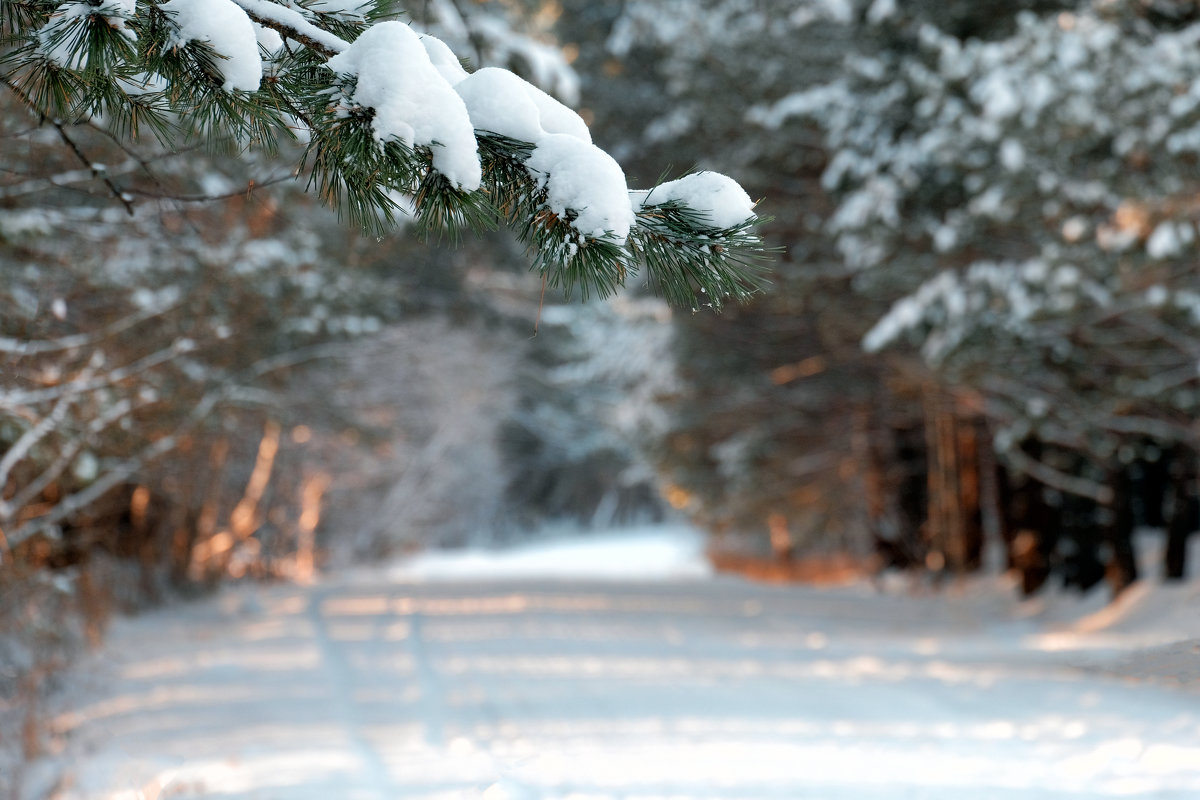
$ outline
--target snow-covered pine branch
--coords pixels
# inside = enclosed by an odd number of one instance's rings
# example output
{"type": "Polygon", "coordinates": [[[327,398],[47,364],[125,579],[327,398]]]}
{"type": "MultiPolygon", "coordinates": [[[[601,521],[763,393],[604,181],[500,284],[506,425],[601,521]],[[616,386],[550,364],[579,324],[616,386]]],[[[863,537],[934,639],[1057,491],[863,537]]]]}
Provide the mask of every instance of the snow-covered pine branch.
{"type": "MultiPolygon", "coordinates": [[[[678,304],[715,306],[747,297],[763,286],[763,263],[768,254],[758,236],[754,203],[734,180],[710,171],[691,175],[653,189],[631,192],[618,162],[594,144],[583,118],[554,98],[506,69],[490,68],[468,73],[446,43],[397,19],[394,4],[381,0],[366,3],[256,0],[16,0],[4,3],[0,24],[0,80],[43,121],[101,119],[119,136],[133,139],[148,131],[167,144],[200,138],[215,146],[274,149],[280,138],[296,136],[307,143],[300,171],[323,200],[377,236],[389,231],[410,200],[422,225],[451,234],[508,223],[536,253],[536,265],[550,285],[602,296],[610,294],[643,266],[652,283],[678,304]]],[[[110,192],[127,206],[134,198],[108,175],[110,192]]]]}

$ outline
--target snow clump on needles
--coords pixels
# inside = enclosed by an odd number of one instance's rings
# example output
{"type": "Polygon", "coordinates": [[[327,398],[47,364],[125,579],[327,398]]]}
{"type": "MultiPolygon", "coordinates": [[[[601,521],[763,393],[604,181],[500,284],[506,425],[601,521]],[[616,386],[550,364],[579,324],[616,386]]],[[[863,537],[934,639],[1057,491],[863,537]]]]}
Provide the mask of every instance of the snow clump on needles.
{"type": "Polygon", "coordinates": [[[259,87],[263,72],[257,37],[253,24],[245,12],[229,0],[170,0],[160,8],[173,18],[178,30],[170,46],[178,46],[193,41],[208,43],[221,58],[216,63],[224,80],[223,89],[228,90],[256,91],[259,87]]]}
{"type": "MultiPolygon", "coordinates": [[[[326,65],[343,80],[338,114],[356,107],[371,110],[373,135],[380,142],[395,141],[409,147],[429,147],[433,168],[461,191],[472,192],[482,187],[482,170],[476,136],[492,134],[532,145],[524,166],[532,182],[545,192],[544,208],[570,224],[579,236],[625,245],[639,211],[671,202],[688,207],[715,230],[731,229],[754,217],[752,201],[735,181],[715,172],[701,172],[647,191],[630,192],[623,170],[611,156],[593,144],[587,125],[579,115],[542,90],[505,69],[487,68],[468,74],[448,47],[435,37],[415,32],[408,24],[397,21],[379,22],[348,43],[310,24],[293,10],[260,0],[170,0],[162,6],[176,24],[175,43],[206,42],[218,55],[225,91],[256,91],[262,79],[263,65],[255,28],[245,9],[296,28],[334,53],[326,65]]],[[[333,5],[340,9],[354,0],[334,0],[333,5]]]]}
{"type": "Polygon", "coordinates": [[[428,146],[433,152],[433,167],[463,191],[474,191],[481,186],[482,179],[474,132],[465,104],[440,71],[434,66],[420,37],[404,22],[390,21],[377,24],[368,29],[345,50],[328,60],[328,66],[337,73],[357,77],[351,99],[354,103],[374,109],[372,125],[376,138],[382,141],[393,139],[409,146],[428,146]]]}

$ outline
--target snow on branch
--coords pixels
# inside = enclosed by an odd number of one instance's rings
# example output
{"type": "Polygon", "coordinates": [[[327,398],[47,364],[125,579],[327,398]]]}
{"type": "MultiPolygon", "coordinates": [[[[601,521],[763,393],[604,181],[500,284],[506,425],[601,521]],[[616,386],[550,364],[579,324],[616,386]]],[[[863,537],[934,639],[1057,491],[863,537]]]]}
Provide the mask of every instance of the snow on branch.
{"type": "MultiPolygon", "coordinates": [[[[488,228],[500,221],[511,223],[536,252],[535,265],[552,284],[607,296],[636,273],[641,260],[655,282],[670,298],[717,306],[723,298],[743,298],[761,289],[763,265],[771,257],[757,236],[758,220],[744,191],[731,180],[709,172],[632,196],[618,162],[593,143],[585,121],[553,97],[507,70],[489,67],[468,74],[447,44],[392,18],[383,2],[350,9],[265,0],[172,0],[156,5],[113,0],[96,11],[85,3],[65,21],[52,13],[7,19],[27,29],[29,45],[11,44],[0,55],[0,77],[71,144],[60,119],[107,119],[128,138],[147,128],[168,143],[199,138],[270,150],[297,125],[307,142],[303,165],[320,198],[375,235],[389,233],[403,208],[396,198],[411,197],[422,225],[437,229],[488,228]]],[[[132,214],[135,195],[106,174],[97,176],[132,214]]]]}
{"type": "Polygon", "coordinates": [[[455,188],[470,193],[481,186],[481,169],[471,120],[463,100],[433,64],[420,38],[406,23],[386,20],[368,29],[344,51],[329,59],[326,65],[340,77],[339,89],[331,97],[336,105],[335,115],[349,117],[359,109],[369,110],[370,126],[378,142],[397,141],[407,148],[424,147],[431,152],[432,167],[448,179],[455,188]]]}
{"type": "Polygon", "coordinates": [[[286,38],[291,39],[325,57],[330,58],[346,49],[349,45],[345,40],[321,28],[309,20],[296,8],[286,7],[268,0],[231,0],[239,7],[255,22],[274,30],[286,38]]]}

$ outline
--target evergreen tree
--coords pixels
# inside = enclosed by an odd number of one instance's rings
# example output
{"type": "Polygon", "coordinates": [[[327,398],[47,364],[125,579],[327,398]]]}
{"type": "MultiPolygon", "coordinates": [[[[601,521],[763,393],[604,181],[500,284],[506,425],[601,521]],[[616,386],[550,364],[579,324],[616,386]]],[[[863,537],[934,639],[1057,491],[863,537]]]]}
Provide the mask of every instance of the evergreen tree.
{"type": "MultiPolygon", "coordinates": [[[[916,456],[890,479],[893,495],[918,472],[920,515],[871,511],[877,529],[923,526],[918,562],[970,566],[977,559],[922,551],[945,549],[935,521],[979,506],[979,479],[956,480],[960,464],[998,473],[1000,503],[1014,530],[1084,526],[1088,548],[1100,543],[1111,520],[1125,540],[1134,518],[1162,526],[1165,507],[1178,518],[1173,530],[1194,529],[1195,456],[1197,318],[1195,175],[1198,119],[1195,4],[1176,0],[986,3],[873,0],[807,0],[783,15],[766,0],[675,0],[594,14],[609,29],[607,73],[625,82],[618,95],[598,80],[591,90],[623,110],[600,119],[638,119],[615,152],[636,163],[667,151],[702,158],[690,134],[728,143],[725,163],[778,211],[790,255],[776,273],[782,290],[722,318],[683,319],[692,387],[668,463],[710,517],[730,519],[730,528],[765,534],[771,511],[797,519],[827,504],[842,505],[803,542],[815,546],[870,493],[835,488],[877,484],[874,452],[916,456]],[[1130,495],[1153,476],[1177,475],[1174,502],[1130,495]],[[722,495],[726,475],[754,475],[733,502],[722,495]]],[[[1059,566],[1071,544],[1041,541],[1039,558],[1059,566]]],[[[974,538],[978,519],[959,526],[974,538]]]]}

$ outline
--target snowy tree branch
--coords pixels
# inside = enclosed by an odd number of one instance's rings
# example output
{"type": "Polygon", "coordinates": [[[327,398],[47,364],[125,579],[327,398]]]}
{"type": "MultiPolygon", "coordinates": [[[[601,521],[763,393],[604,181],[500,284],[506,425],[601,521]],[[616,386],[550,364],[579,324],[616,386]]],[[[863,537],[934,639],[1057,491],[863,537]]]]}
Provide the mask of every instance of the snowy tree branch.
{"type": "Polygon", "coordinates": [[[328,59],[345,50],[350,43],[315,25],[294,8],[288,8],[267,0],[233,0],[254,21],[287,37],[328,59]]]}

